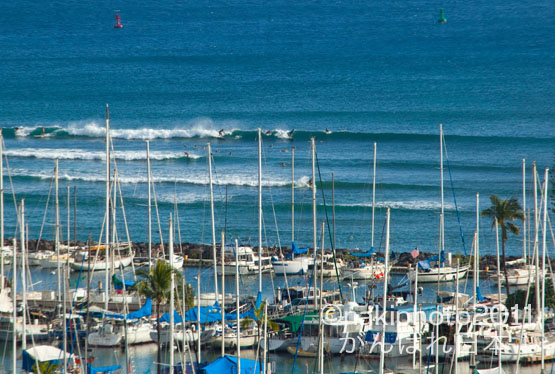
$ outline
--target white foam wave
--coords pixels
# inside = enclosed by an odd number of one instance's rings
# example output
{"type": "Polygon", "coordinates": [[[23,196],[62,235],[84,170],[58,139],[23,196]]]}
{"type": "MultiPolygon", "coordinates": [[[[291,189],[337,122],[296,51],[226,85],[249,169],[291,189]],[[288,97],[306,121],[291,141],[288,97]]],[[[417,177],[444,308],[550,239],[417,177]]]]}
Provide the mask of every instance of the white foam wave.
{"type": "Polygon", "coordinates": [[[20,126],[18,127],[17,127],[15,132],[15,136],[20,137],[24,137],[29,136],[32,132],[38,128],[39,127],[20,126]]]}
{"type": "Polygon", "coordinates": [[[295,183],[296,187],[301,188],[310,188],[311,186],[311,178],[308,176],[302,176],[302,177],[298,179],[295,183]]]}
{"type": "Polygon", "coordinates": [[[275,129],[273,133],[275,137],[282,139],[289,139],[290,137],[289,132],[291,131],[289,130],[279,129],[275,129]]]}
{"type": "MultiPolygon", "coordinates": [[[[47,159],[74,160],[105,160],[105,152],[93,151],[78,149],[62,149],[40,148],[24,148],[20,149],[9,149],[4,152],[9,157],[17,157],[28,158],[47,159]]],[[[146,160],[146,151],[115,151],[114,155],[116,159],[128,161],[146,160]]],[[[158,161],[183,158],[187,155],[183,153],[171,152],[150,151],[150,159],[158,161]]],[[[203,156],[189,153],[189,158],[197,159],[203,156]]]]}
{"type": "MultiPolygon", "coordinates": [[[[209,201],[209,194],[207,193],[204,194],[200,193],[189,193],[191,192],[183,193],[177,192],[177,194],[170,194],[172,193],[164,194],[159,194],[157,197],[157,201],[160,203],[174,204],[177,199],[177,204],[191,204],[199,202],[204,202],[209,201]]],[[[226,197],[215,193],[214,198],[215,201],[225,201],[226,197]]],[[[227,201],[232,200],[232,196],[228,194],[227,201]]]]}
{"type": "MultiPolygon", "coordinates": [[[[125,129],[111,128],[111,134],[112,138],[131,140],[145,140],[160,139],[183,138],[221,138],[231,134],[237,129],[225,129],[219,128],[211,119],[203,118],[199,118],[191,121],[183,126],[166,129],[145,127],[137,129],[125,129]]],[[[105,126],[94,122],[85,123],[81,122],[77,122],[69,125],[65,130],[68,134],[74,136],[97,137],[105,137],[106,132],[105,126]]]]}
{"type": "MultiPolygon", "coordinates": [[[[220,178],[217,178],[212,182],[216,185],[220,185],[254,187],[258,186],[258,181],[256,176],[246,175],[232,175],[220,178]]],[[[209,181],[207,176],[190,176],[184,177],[158,176],[154,175],[152,179],[154,183],[172,183],[196,185],[208,185],[209,181]]],[[[105,182],[105,177],[103,173],[100,169],[97,174],[88,173],[86,174],[69,174],[62,171],[59,176],[60,180],[91,182],[105,182]]],[[[29,171],[21,169],[13,169],[11,175],[45,179],[51,179],[53,176],[53,169],[30,174],[29,171]]],[[[125,184],[142,184],[147,183],[146,175],[136,175],[132,176],[119,174],[118,178],[120,183],[125,184]]],[[[263,187],[281,187],[290,185],[289,180],[281,180],[274,178],[263,179],[262,183],[263,187]]]]}
{"type": "MultiPolygon", "coordinates": [[[[416,201],[386,201],[376,202],[376,207],[381,208],[385,208],[389,207],[392,209],[417,210],[440,210],[441,206],[440,202],[429,201],[421,200],[416,201]]],[[[339,206],[350,207],[371,207],[371,203],[370,202],[366,203],[339,204],[339,206]]],[[[444,209],[447,210],[454,211],[455,209],[454,204],[447,203],[449,204],[445,204],[444,209]]]]}

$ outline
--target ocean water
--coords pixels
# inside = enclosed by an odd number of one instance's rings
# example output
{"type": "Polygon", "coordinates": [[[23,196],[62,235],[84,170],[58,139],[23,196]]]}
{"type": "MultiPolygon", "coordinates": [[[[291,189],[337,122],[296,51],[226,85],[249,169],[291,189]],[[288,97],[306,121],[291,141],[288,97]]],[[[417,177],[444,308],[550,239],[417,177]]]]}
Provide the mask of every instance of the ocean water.
{"type": "MultiPolygon", "coordinates": [[[[331,173],[336,177],[336,248],[367,248],[371,246],[372,146],[377,143],[375,248],[383,248],[385,207],[391,207],[391,241],[393,250],[437,250],[440,205],[439,122],[444,124],[448,164],[445,171],[446,245],[452,252],[468,253],[475,223],[475,193],[481,193],[481,208],[489,206],[489,194],[522,199],[521,159],[527,159],[527,183],[531,189],[531,163],[535,160],[541,173],[552,164],[555,141],[554,113],[555,11],[553,1],[527,1],[462,2],[411,1],[374,4],[356,1],[246,2],[105,2],[4,2],[0,18],[0,124],[3,128],[11,178],[6,177],[6,232],[9,237],[16,232],[13,198],[26,200],[30,237],[37,238],[45,214],[44,238],[53,239],[53,196],[46,211],[56,157],[60,160],[60,199],[65,202],[67,185],[77,190],[77,239],[99,236],[104,210],[104,105],[110,104],[113,144],[132,241],[147,240],[147,198],[145,140],[150,140],[152,168],[163,235],[167,238],[167,220],[177,203],[182,241],[211,242],[206,142],[213,146],[217,232],[226,229],[228,240],[257,244],[257,127],[271,133],[263,136],[264,242],[270,246],[291,245],[291,147],[295,147],[296,212],[295,237],[298,245],[312,244],[310,137],[315,137],[319,164],[318,221],[325,219],[323,191],[331,220],[331,173]],[[446,9],[447,24],[436,23],[440,6],[446,9]],[[115,13],[121,14],[124,29],[113,29],[115,13]],[[295,129],[293,140],[286,139],[286,131],[295,129]],[[466,245],[460,237],[459,218],[466,245]],[[221,128],[226,136],[217,138],[221,128]]],[[[489,221],[482,221],[482,253],[495,251],[489,221]]],[[[510,238],[507,244],[510,254],[521,254],[521,238],[510,238]]],[[[125,236],[120,211],[117,228],[120,238],[125,236]]],[[[63,225],[67,223],[65,203],[61,205],[63,225]]],[[[155,219],[154,237],[159,237],[155,219]]]]}
{"type": "MultiPolygon", "coordinates": [[[[555,2],[547,0],[519,1],[388,1],[375,3],[359,1],[201,1],[191,2],[103,1],[2,2],[0,17],[0,121],[10,168],[4,180],[6,196],[6,237],[16,235],[15,200],[25,199],[30,238],[38,238],[44,220],[43,238],[54,239],[53,176],[55,158],[59,158],[61,211],[64,237],[67,231],[66,188],[71,187],[71,238],[75,219],[77,239],[99,238],[104,214],[104,106],[109,103],[116,164],[132,241],[147,241],[147,189],[145,141],[149,139],[161,231],[166,241],[169,213],[178,214],[182,242],[207,243],[211,241],[206,143],[210,142],[213,150],[217,232],[226,229],[227,239],[257,245],[257,128],[263,129],[263,176],[264,244],[270,246],[291,245],[291,149],[295,146],[295,239],[301,247],[312,243],[310,138],[315,136],[318,159],[318,222],[331,217],[331,174],[335,174],[336,248],[365,249],[371,247],[372,146],[377,143],[375,248],[384,248],[385,207],[391,207],[391,244],[394,251],[437,251],[440,206],[439,123],[444,125],[447,154],[445,168],[445,232],[448,251],[468,254],[475,225],[475,194],[480,192],[482,209],[489,205],[488,195],[496,194],[504,198],[522,196],[522,158],[527,162],[528,208],[532,201],[531,163],[535,160],[541,173],[553,164],[555,141],[555,2]],[[121,14],[124,29],[113,29],[115,13],[121,14]],[[445,8],[447,24],[437,24],[439,8],[445,8]],[[73,188],[77,188],[77,216],[73,216],[73,188]],[[295,129],[292,141],[285,133],[295,129]]],[[[481,252],[489,254],[496,250],[490,220],[481,221],[481,252]]],[[[521,255],[522,239],[510,237],[506,247],[510,255],[521,255]]],[[[121,209],[118,213],[118,237],[126,239],[121,209]]],[[[41,272],[42,287],[53,287],[53,277],[41,272]]],[[[105,365],[113,362],[107,354],[97,353],[105,365]]],[[[159,241],[158,225],[154,217],[153,239],[159,241]]],[[[353,363],[349,361],[334,368],[352,369],[353,363]]],[[[247,281],[247,290],[255,289],[255,282],[247,281]]],[[[154,357],[137,354],[148,362],[154,357]]]]}

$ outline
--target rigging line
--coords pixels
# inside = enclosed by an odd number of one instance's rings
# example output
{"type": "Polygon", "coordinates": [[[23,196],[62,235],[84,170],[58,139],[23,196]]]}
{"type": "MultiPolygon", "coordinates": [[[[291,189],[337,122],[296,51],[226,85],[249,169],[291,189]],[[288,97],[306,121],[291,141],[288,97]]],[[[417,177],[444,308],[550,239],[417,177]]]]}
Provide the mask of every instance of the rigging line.
{"type": "MultiPolygon", "coordinates": [[[[17,212],[18,210],[14,187],[11,172],[11,168],[10,168],[7,154],[4,151],[4,156],[6,164],[6,167],[10,184],[11,191],[12,195],[12,198],[14,206],[14,210],[17,212]]],[[[19,219],[19,217],[16,213],[17,220],[17,224],[13,236],[16,237],[18,230],[17,228],[19,224],[20,217],[19,219]]],[[[5,139],[6,138],[2,137],[2,145],[3,149],[6,149],[5,143],[5,139]]]]}
{"type": "Polygon", "coordinates": [[[445,140],[445,136],[444,134],[442,135],[443,139],[443,147],[445,151],[445,159],[447,166],[450,181],[451,189],[453,196],[459,229],[462,243],[464,252],[464,255],[467,256],[467,254],[465,242],[462,225],[460,217],[460,215],[456,198],[455,192],[452,175],[449,161],[448,156],[445,140]]]}
{"type": "Polygon", "coordinates": [[[177,196],[177,192],[176,188],[177,184],[177,179],[175,179],[174,184],[174,199],[175,203],[174,205],[175,215],[175,219],[177,228],[177,232],[179,241],[179,246],[181,253],[182,257],[184,255],[183,250],[182,244],[182,240],[180,226],[180,222],[178,210],[177,196]]]}
{"type": "MultiPolygon", "coordinates": [[[[280,254],[282,254],[282,250],[277,219],[273,197],[271,184],[268,184],[269,192],[273,215],[276,232],[277,241],[280,254]]],[[[270,276],[272,283],[272,289],[274,298],[276,297],[273,276],[271,271],[270,276]]],[[[267,168],[267,162],[266,155],[264,147],[262,147],[262,153],[264,160],[264,164],[267,168]]],[[[269,244],[267,240],[266,233],[265,224],[264,226],[266,243],[269,250],[269,244]]],[[[284,270],[285,279],[286,283],[286,287],[289,288],[287,278],[284,270]]],[[[264,217],[262,217],[262,218],[264,222],[264,217]]]]}
{"type": "MultiPolygon", "coordinates": [[[[124,204],[123,194],[119,178],[118,177],[119,175],[116,168],[116,178],[115,182],[117,186],[119,192],[120,204],[120,209],[122,213],[127,240],[128,248],[128,254],[133,259],[135,255],[132,249],[132,244],[129,231],[128,226],[124,204]]],[[[131,266],[133,271],[134,281],[136,281],[136,278],[134,262],[132,259],[131,266]]],[[[117,231],[116,234],[117,236],[117,231]]]]}
{"type": "Polygon", "coordinates": [[[47,199],[46,204],[45,211],[43,217],[43,219],[39,233],[39,236],[35,247],[35,251],[38,251],[39,246],[42,235],[44,228],[45,223],[47,214],[48,213],[48,209],[50,198],[52,191],[52,185],[54,180],[53,176],[50,181],[50,185],[47,199]]]}
{"type": "MultiPolygon", "coordinates": [[[[328,234],[331,245],[334,262],[335,271],[341,299],[343,300],[343,294],[338,269],[337,267],[336,252],[333,241],[332,232],[329,221],[325,196],[323,185],[320,168],[318,156],[315,148],[314,151],[320,184],[320,189],[322,193],[322,197],[323,201],[327,227],[328,231],[328,234]]],[[[311,182],[316,183],[316,180],[311,182]]]]}
{"type": "MultiPolygon", "coordinates": [[[[299,330],[299,335],[297,339],[296,349],[294,357],[293,365],[291,371],[292,374],[294,374],[295,370],[298,353],[300,347],[305,318],[308,307],[308,303],[310,292],[311,286],[312,288],[312,283],[315,277],[315,270],[317,266],[313,266],[312,271],[312,275],[309,280],[307,287],[307,293],[306,300],[303,311],[303,316],[299,330]]],[[[317,256],[318,254],[318,249],[316,248],[317,256]]],[[[314,294],[316,298],[316,293],[314,293],[314,294]]]]}
{"type": "Polygon", "coordinates": [[[165,255],[164,247],[163,234],[161,226],[159,211],[158,206],[157,197],[154,180],[153,181],[152,175],[152,171],[150,172],[150,176],[152,187],[152,191],[157,221],[160,240],[160,245],[162,252],[162,257],[166,256],[165,255]]]}

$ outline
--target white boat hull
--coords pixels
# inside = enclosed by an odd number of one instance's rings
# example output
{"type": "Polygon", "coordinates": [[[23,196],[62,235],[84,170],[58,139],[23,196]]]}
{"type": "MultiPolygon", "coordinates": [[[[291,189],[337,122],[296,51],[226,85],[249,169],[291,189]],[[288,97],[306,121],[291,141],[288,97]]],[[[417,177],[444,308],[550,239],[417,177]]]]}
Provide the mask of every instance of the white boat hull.
{"type": "Polygon", "coordinates": [[[307,274],[309,265],[308,261],[300,260],[292,260],[290,261],[273,261],[272,264],[275,275],[284,275],[284,274],[288,275],[307,274]]]}
{"type": "Polygon", "coordinates": [[[99,331],[97,332],[93,332],[88,335],[87,340],[89,346],[94,347],[117,347],[121,345],[122,339],[122,335],[119,333],[103,333],[99,331]]]}
{"type": "MultiPolygon", "coordinates": [[[[89,266],[88,262],[79,263],[71,262],[70,264],[72,269],[80,271],[80,270],[85,271],[100,271],[108,269],[113,265],[109,262],[103,261],[97,261],[96,263],[92,260],[89,266]]],[[[115,260],[113,264],[114,268],[121,268],[129,266],[132,262],[132,257],[124,257],[115,260]]]]}
{"type": "MultiPolygon", "coordinates": [[[[451,282],[456,280],[457,278],[460,279],[464,278],[468,269],[467,265],[459,268],[459,270],[457,273],[457,268],[453,267],[433,268],[429,269],[429,271],[418,270],[418,282],[424,283],[441,282],[451,282]]],[[[409,280],[414,281],[416,277],[415,270],[411,269],[408,274],[409,280]]]]}
{"type": "Polygon", "coordinates": [[[146,324],[132,325],[128,325],[127,330],[127,342],[129,345],[151,343],[155,342],[151,337],[151,332],[155,330],[153,326],[145,323],[146,324]]]}

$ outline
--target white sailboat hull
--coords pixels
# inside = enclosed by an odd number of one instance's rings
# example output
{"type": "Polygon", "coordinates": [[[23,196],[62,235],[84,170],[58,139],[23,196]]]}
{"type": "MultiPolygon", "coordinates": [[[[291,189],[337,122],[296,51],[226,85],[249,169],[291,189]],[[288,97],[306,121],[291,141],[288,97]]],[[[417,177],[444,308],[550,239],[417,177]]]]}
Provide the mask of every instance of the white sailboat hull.
{"type": "MultiPolygon", "coordinates": [[[[96,261],[98,262],[91,261],[90,266],[88,262],[78,263],[74,262],[70,263],[72,269],[76,270],[89,271],[100,271],[108,269],[112,266],[111,262],[101,261],[96,261]]],[[[132,257],[122,257],[115,260],[113,264],[114,268],[121,268],[129,266],[132,262],[132,257]]]]}
{"type": "Polygon", "coordinates": [[[145,323],[146,324],[132,325],[128,325],[127,330],[127,342],[129,345],[150,343],[154,342],[151,337],[151,332],[155,330],[153,326],[145,323]]]}
{"type": "Polygon", "coordinates": [[[272,264],[275,275],[285,275],[283,274],[289,275],[306,274],[308,271],[309,262],[304,260],[298,259],[300,260],[280,261],[273,261],[272,264]]]}
{"type": "MultiPolygon", "coordinates": [[[[464,278],[468,270],[468,266],[462,266],[457,273],[457,267],[431,268],[426,272],[419,270],[418,275],[418,282],[425,283],[438,282],[449,282],[464,278]]],[[[415,271],[411,269],[408,274],[409,280],[414,281],[416,277],[415,271]]]]}
{"type": "Polygon", "coordinates": [[[100,332],[93,332],[88,335],[87,340],[89,346],[100,347],[116,347],[121,345],[122,339],[122,335],[119,333],[104,333],[100,332]]]}

